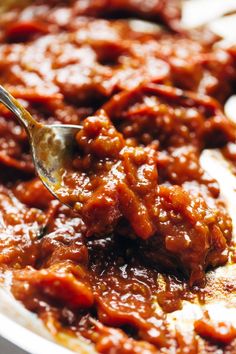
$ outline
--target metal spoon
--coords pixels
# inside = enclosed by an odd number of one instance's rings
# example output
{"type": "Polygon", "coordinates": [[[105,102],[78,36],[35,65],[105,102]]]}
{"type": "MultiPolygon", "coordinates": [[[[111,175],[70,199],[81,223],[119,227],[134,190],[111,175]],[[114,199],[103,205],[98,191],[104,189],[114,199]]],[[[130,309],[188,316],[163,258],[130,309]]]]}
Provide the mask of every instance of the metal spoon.
{"type": "Polygon", "coordinates": [[[16,117],[18,120],[25,128],[29,138],[35,168],[38,175],[44,184],[53,195],[62,202],[63,202],[57,194],[57,190],[61,185],[66,166],[69,166],[72,161],[72,152],[75,145],[75,136],[77,132],[81,130],[81,126],[75,125],[63,125],[59,124],[55,125],[44,125],[36,121],[24,107],[8,92],[0,85],[0,102],[4,104],[16,117]]]}

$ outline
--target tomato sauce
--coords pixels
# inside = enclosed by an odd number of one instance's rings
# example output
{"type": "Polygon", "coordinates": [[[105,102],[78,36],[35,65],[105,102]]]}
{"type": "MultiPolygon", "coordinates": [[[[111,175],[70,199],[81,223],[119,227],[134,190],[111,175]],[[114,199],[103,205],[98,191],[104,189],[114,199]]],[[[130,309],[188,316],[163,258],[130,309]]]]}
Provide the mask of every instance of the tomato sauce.
{"type": "Polygon", "coordinates": [[[25,131],[6,108],[0,106],[0,265],[2,282],[11,275],[11,289],[15,298],[40,317],[52,333],[63,332],[91,344],[99,353],[110,354],[196,353],[232,352],[236,351],[236,326],[228,320],[212,318],[211,313],[204,309],[201,316],[193,320],[186,330],[180,329],[173,316],[183,312],[183,323],[190,320],[184,313],[186,303],[201,310],[207,304],[227,298],[229,307],[234,307],[235,275],[226,276],[233,259],[232,220],[221,197],[219,184],[201,167],[200,157],[204,149],[221,148],[227,158],[231,158],[236,136],[236,127],[223,113],[222,105],[234,91],[236,72],[235,54],[233,50],[222,50],[213,45],[219,39],[203,28],[197,31],[184,31],[180,25],[180,2],[176,0],[134,1],[113,0],[59,1],[37,1],[24,7],[12,8],[0,20],[0,81],[32,114],[36,119],[44,123],[80,124],[83,128],[77,135],[73,164],[64,172],[63,183],[57,191],[65,203],[72,206],[73,210],[55,200],[36,176],[25,131]],[[224,265],[225,273],[216,275],[213,269],[224,265]],[[144,24],[140,19],[151,20],[157,24],[144,24]]]}

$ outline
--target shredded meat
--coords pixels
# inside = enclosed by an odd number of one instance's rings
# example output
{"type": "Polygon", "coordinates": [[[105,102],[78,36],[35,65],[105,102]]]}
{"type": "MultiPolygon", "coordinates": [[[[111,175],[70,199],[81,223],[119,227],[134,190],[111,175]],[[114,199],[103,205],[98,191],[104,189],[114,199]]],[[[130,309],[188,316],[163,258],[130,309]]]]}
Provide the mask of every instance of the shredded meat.
{"type": "Polygon", "coordinates": [[[215,179],[207,174],[199,162],[204,149],[220,149],[226,158],[235,164],[235,149],[236,127],[224,114],[222,106],[235,89],[236,67],[235,45],[228,49],[221,49],[215,45],[219,39],[204,28],[188,31],[181,29],[181,2],[177,0],[100,0],[37,0],[24,6],[13,6],[0,19],[0,82],[42,123],[80,124],[82,128],[75,138],[76,145],[71,166],[65,170],[63,182],[57,192],[69,208],[54,198],[36,176],[26,133],[7,109],[0,106],[0,279],[11,288],[13,295],[31,311],[36,312],[53,334],[62,333],[84,341],[102,354],[210,353],[217,352],[234,353],[236,349],[236,326],[234,321],[221,317],[221,312],[209,313],[207,306],[216,303],[223,308],[223,313],[235,311],[235,246],[232,236],[232,221],[221,195],[221,188],[215,179]],[[192,316],[200,311],[198,318],[192,316]]]}

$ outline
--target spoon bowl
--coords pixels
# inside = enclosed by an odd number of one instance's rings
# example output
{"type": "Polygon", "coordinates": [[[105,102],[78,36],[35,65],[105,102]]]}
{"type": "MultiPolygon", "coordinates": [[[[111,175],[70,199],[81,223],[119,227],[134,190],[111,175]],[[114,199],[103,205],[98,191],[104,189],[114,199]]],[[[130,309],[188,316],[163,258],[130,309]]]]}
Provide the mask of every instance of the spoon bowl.
{"type": "Polygon", "coordinates": [[[73,152],[76,143],[75,136],[81,130],[81,126],[77,125],[65,125],[61,124],[49,125],[45,125],[36,121],[30,114],[13,96],[0,85],[0,102],[8,108],[16,117],[21,125],[23,125],[27,133],[31,148],[34,165],[37,173],[39,177],[50,192],[63,203],[58,194],[57,191],[63,182],[63,177],[66,167],[72,164],[73,152]]]}

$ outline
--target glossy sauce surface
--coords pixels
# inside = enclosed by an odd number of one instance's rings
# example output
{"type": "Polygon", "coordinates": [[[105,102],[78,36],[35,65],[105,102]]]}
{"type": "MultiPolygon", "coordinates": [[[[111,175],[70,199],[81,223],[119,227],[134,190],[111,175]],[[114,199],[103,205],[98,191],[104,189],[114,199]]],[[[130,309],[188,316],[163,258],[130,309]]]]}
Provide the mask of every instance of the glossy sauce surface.
{"type": "Polygon", "coordinates": [[[76,136],[77,147],[73,164],[65,171],[63,183],[59,191],[64,201],[74,207],[74,212],[54,199],[35,175],[25,132],[5,108],[0,106],[0,236],[0,255],[1,277],[3,281],[11,276],[11,291],[30,310],[37,313],[54,335],[63,332],[91,344],[99,353],[110,354],[193,353],[233,353],[236,349],[236,325],[231,316],[225,317],[210,307],[217,303],[225,313],[233,310],[236,304],[236,269],[233,263],[235,256],[231,219],[221,195],[217,181],[206,173],[199,162],[204,149],[221,148],[227,158],[233,160],[236,126],[224,115],[222,106],[229,95],[233,93],[236,74],[235,54],[233,48],[227,51],[213,46],[217,39],[205,29],[185,33],[179,25],[180,3],[176,0],[136,1],[76,1],[37,1],[27,7],[9,10],[0,21],[0,81],[40,122],[82,124],[83,128],[76,136]],[[152,20],[166,27],[144,24],[140,19],[152,20]],[[135,20],[127,20],[131,15],[135,20]]]}

